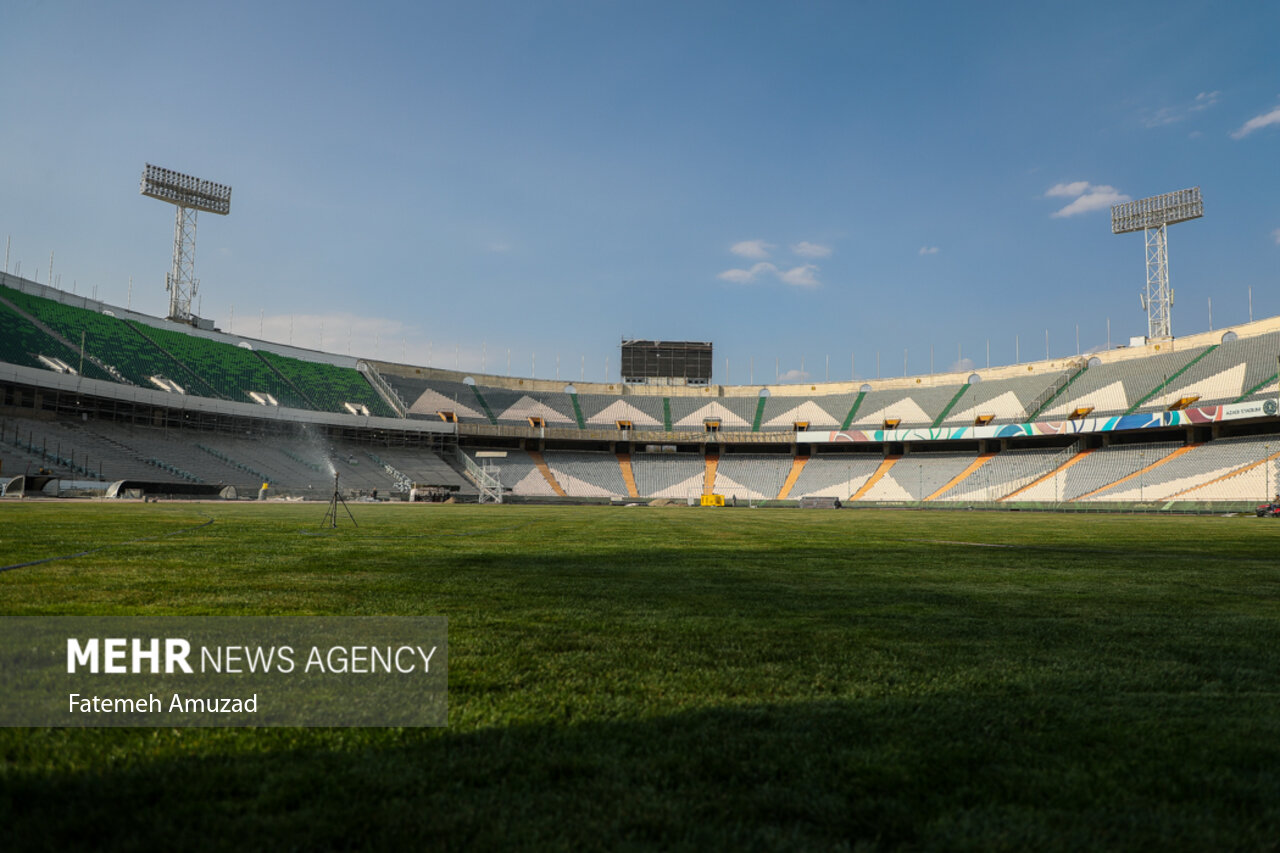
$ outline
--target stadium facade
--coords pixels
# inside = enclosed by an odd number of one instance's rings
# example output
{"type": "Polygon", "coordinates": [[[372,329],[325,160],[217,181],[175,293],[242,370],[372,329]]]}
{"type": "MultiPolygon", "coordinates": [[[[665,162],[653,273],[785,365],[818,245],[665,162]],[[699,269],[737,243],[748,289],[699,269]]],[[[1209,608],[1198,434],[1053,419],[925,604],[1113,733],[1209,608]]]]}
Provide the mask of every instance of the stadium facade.
{"type": "Polygon", "coordinates": [[[581,501],[686,500],[711,492],[749,502],[819,497],[872,504],[1216,507],[1259,502],[1277,490],[1280,318],[1084,355],[961,372],[844,382],[767,385],[576,383],[482,375],[317,352],[155,318],[6,275],[0,278],[0,481],[8,490],[126,494],[257,494],[265,482],[273,495],[327,495],[336,473],[348,489],[401,497],[415,487],[434,495],[581,501]]]}

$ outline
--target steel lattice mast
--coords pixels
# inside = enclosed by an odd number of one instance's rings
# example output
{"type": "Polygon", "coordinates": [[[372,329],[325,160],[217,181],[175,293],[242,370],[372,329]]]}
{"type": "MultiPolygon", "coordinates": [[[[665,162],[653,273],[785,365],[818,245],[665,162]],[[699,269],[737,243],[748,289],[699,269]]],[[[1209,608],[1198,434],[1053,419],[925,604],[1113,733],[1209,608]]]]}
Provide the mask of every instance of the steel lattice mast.
{"type": "Polygon", "coordinates": [[[1203,217],[1203,203],[1199,187],[1187,189],[1119,204],[1112,207],[1112,231],[1116,234],[1144,231],[1147,275],[1145,293],[1140,295],[1142,307],[1148,314],[1148,339],[1172,338],[1171,313],[1174,295],[1169,283],[1167,225],[1203,217]]]}
{"type": "Polygon", "coordinates": [[[166,289],[170,295],[169,319],[189,323],[193,321],[192,306],[196,297],[199,283],[194,274],[194,262],[198,212],[203,211],[226,216],[230,210],[231,187],[151,165],[146,163],[142,177],[141,194],[173,204],[176,208],[172,262],[170,271],[166,276],[166,289]]]}

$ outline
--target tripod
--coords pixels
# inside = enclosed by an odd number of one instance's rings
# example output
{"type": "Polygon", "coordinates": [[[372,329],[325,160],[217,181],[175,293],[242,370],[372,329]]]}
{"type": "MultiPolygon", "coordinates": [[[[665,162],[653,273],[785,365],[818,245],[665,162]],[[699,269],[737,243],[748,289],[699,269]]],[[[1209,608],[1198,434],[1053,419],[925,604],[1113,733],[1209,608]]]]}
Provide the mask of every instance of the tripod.
{"type": "Polygon", "coordinates": [[[322,527],[336,528],[338,520],[338,505],[340,504],[347,514],[353,525],[358,527],[358,524],[354,518],[345,500],[340,493],[338,484],[339,476],[336,472],[334,478],[334,490],[325,516],[322,522],[322,527]]]}

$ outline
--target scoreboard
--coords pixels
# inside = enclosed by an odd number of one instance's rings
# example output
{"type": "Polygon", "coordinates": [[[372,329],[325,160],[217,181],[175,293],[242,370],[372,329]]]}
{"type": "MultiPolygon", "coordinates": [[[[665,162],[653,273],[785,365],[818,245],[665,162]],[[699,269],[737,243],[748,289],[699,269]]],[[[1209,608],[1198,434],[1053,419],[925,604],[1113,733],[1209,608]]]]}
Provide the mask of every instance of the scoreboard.
{"type": "Polygon", "coordinates": [[[709,384],[712,377],[713,346],[711,342],[624,340],[621,345],[621,373],[624,382],[664,384],[685,384],[702,385],[709,384]]]}

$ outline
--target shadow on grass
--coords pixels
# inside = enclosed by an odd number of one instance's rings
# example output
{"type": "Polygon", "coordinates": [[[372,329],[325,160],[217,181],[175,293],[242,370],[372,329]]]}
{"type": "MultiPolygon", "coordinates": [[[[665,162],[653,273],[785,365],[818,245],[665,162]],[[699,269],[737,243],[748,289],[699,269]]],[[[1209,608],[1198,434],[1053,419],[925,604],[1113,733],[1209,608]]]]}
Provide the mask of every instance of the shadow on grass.
{"type": "Polygon", "coordinates": [[[530,724],[468,732],[440,730],[13,730],[0,740],[0,844],[7,849],[301,848],[354,847],[619,849],[883,849],[899,847],[997,849],[1265,849],[1280,835],[1280,755],[1271,700],[1232,697],[1120,698],[1096,704],[1065,697],[986,697],[943,695],[701,709],[636,721],[530,724]],[[78,751],[89,766],[84,769],[49,769],[75,764],[78,751]]]}

